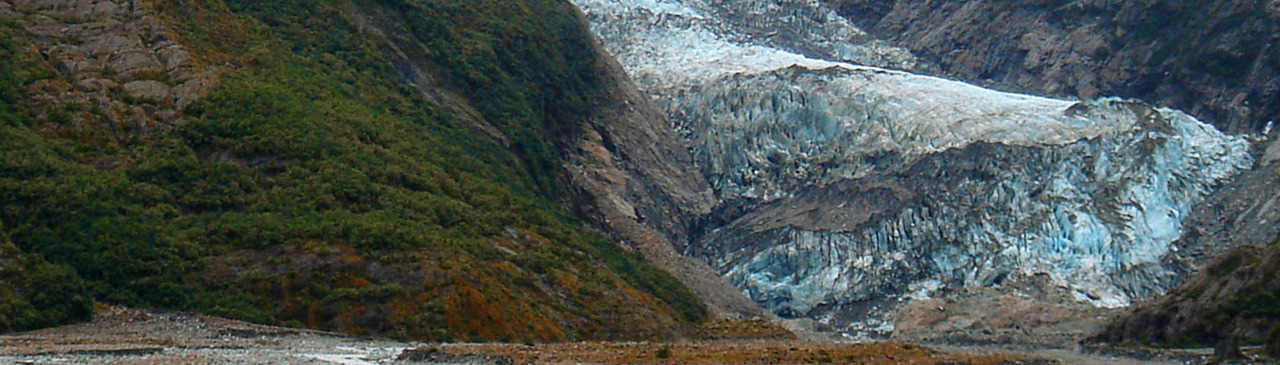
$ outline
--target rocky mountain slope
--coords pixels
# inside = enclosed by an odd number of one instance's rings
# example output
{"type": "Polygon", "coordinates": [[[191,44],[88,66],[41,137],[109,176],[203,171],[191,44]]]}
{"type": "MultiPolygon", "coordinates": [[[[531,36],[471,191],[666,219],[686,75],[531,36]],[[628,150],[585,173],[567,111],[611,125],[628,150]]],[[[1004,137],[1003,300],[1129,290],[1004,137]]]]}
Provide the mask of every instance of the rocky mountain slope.
{"type": "Polygon", "coordinates": [[[1182,237],[1176,242],[1181,256],[1192,259],[1190,269],[1195,269],[1207,264],[1225,249],[1243,245],[1263,245],[1280,237],[1280,231],[1275,224],[1280,217],[1280,210],[1276,210],[1276,203],[1280,198],[1280,166],[1275,163],[1280,156],[1280,145],[1273,139],[1254,144],[1256,153],[1262,157],[1254,168],[1239,175],[1210,196],[1187,216],[1182,237]]]}
{"type": "Polygon", "coordinates": [[[819,3],[804,1],[643,1],[579,0],[595,30],[641,87],[655,98],[690,145],[696,162],[715,193],[717,206],[699,219],[683,252],[713,264],[729,280],[767,308],[785,317],[812,318],[845,332],[892,332],[894,311],[905,300],[949,295],[967,288],[1005,287],[1013,295],[1065,292],[1058,304],[1115,307],[1171,289],[1187,265],[1176,246],[1186,215],[1211,192],[1253,163],[1247,139],[1227,135],[1184,113],[1130,100],[1107,98],[1077,102],[1003,93],[957,82],[870,66],[910,68],[917,62],[910,52],[878,43],[819,3]],[[1012,277],[1048,277],[1026,292],[1006,284],[1012,277]]]}
{"type": "MultiPolygon", "coordinates": [[[[0,3],[0,219],[4,247],[0,316],[7,331],[86,319],[88,300],[143,307],[190,310],[257,322],[414,339],[534,341],[673,338],[687,335],[694,324],[710,317],[706,306],[692,291],[636,252],[662,251],[666,239],[633,222],[638,216],[661,217],[659,209],[705,210],[703,182],[681,176],[681,148],[659,145],[661,120],[595,46],[577,10],[567,2],[552,0],[474,2],[441,0],[321,1],[13,0],[0,3]],[[580,213],[617,227],[609,232],[626,241],[626,247],[587,227],[563,207],[585,201],[601,205],[580,213]],[[625,174],[641,174],[664,182],[660,185],[634,185],[625,174]],[[642,146],[616,158],[615,146],[642,146]],[[634,204],[637,196],[654,197],[654,203],[634,204]],[[59,278],[56,283],[30,282],[29,278],[59,278]]],[[[709,303],[722,316],[752,315],[753,304],[731,289],[709,303]]],[[[698,266],[674,260],[663,264],[696,278],[698,266]]],[[[687,223],[652,219],[655,226],[687,223]]]]}
{"type": "Polygon", "coordinates": [[[991,0],[956,2],[913,0],[827,0],[839,13],[872,35],[912,51],[923,61],[920,70],[971,81],[1002,90],[1087,100],[1105,95],[1141,99],[1156,105],[1180,109],[1231,133],[1258,132],[1280,117],[1280,107],[1274,102],[1280,95],[1280,22],[1280,2],[1265,0],[1158,1],[1010,1],[991,0]]]}
{"type": "Polygon", "coordinates": [[[1265,247],[1250,245],[1236,247],[1221,255],[1195,275],[1187,279],[1175,289],[1155,301],[1137,306],[1111,322],[1103,332],[1090,340],[1100,342],[1123,343],[1181,347],[1216,347],[1218,356],[1230,356],[1239,351],[1239,346],[1265,344],[1267,352],[1274,356],[1280,355],[1280,331],[1277,326],[1277,317],[1280,313],[1280,247],[1274,243],[1265,247]]]}

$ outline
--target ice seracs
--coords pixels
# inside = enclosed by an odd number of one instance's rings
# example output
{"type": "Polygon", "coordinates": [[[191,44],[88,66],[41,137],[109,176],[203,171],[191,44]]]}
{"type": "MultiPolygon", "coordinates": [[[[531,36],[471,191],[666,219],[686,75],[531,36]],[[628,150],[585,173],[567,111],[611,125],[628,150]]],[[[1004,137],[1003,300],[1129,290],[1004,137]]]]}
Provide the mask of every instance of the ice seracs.
{"type": "Polygon", "coordinates": [[[851,329],[876,327],[864,317],[906,298],[925,297],[940,289],[974,285],[998,285],[1009,273],[1045,273],[1097,306],[1117,306],[1167,290],[1178,278],[1168,263],[1180,260],[1170,246],[1178,237],[1185,214],[1219,183],[1252,165],[1245,138],[1225,135],[1184,113],[1117,98],[1078,102],[998,92],[963,83],[903,72],[916,61],[907,51],[878,44],[816,1],[612,0],[574,0],[587,13],[593,28],[645,92],[652,94],[690,145],[723,206],[695,233],[686,253],[712,263],[733,283],[774,312],[789,316],[806,316],[851,329]]]}

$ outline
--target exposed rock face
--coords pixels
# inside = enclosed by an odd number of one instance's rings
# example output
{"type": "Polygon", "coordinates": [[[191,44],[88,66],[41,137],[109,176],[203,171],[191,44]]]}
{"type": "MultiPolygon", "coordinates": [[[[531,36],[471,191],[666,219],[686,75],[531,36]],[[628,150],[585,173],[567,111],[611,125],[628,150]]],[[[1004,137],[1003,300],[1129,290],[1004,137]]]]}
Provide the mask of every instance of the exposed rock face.
{"type": "Polygon", "coordinates": [[[696,225],[683,252],[713,264],[729,280],[767,308],[786,317],[809,317],[851,332],[893,330],[886,314],[908,297],[924,298],[968,288],[997,286],[1009,276],[1044,276],[1073,300],[1111,308],[1170,289],[1184,265],[1173,247],[1188,212],[1221,182],[1252,165],[1247,140],[1223,134],[1183,113],[1132,101],[1108,98],[1079,103],[997,92],[966,84],[852,63],[908,68],[915,63],[910,53],[869,41],[847,22],[827,16],[821,3],[805,1],[732,2],[579,0],[605,44],[674,121],[715,193],[717,206],[696,225]],[[757,23],[779,28],[776,34],[759,34],[757,23]],[[764,14],[758,22],[744,14],[764,14]]]}
{"type": "Polygon", "coordinates": [[[16,0],[0,2],[0,18],[16,21],[26,33],[26,38],[60,75],[60,79],[42,81],[29,87],[31,106],[40,118],[51,117],[60,124],[46,126],[61,134],[95,139],[104,138],[116,143],[126,143],[146,138],[177,123],[182,109],[213,86],[214,74],[192,60],[188,50],[176,40],[172,31],[155,17],[144,0],[16,0]],[[107,136],[101,130],[111,131],[107,136]]]}
{"type": "Polygon", "coordinates": [[[1108,95],[1142,99],[1154,104],[1181,109],[1232,133],[1260,131],[1270,122],[1280,119],[1280,106],[1273,102],[1280,94],[1280,9],[1275,1],[1243,0],[1187,1],[1022,1],[1014,4],[1007,1],[989,0],[956,2],[916,0],[827,0],[835,9],[873,35],[910,49],[933,68],[927,70],[1010,91],[1088,99],[1108,95]]]}

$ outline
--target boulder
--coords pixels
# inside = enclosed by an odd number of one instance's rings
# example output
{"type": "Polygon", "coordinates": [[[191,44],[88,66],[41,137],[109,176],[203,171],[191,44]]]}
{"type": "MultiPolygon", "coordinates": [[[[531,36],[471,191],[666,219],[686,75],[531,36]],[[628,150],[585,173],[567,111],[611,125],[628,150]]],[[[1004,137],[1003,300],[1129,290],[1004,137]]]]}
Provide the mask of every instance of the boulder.
{"type": "Polygon", "coordinates": [[[148,53],[139,49],[128,49],[111,57],[108,65],[119,72],[126,77],[139,73],[149,71],[157,71],[162,69],[162,65],[158,62],[148,53]]]}
{"type": "Polygon", "coordinates": [[[135,98],[148,99],[161,103],[172,100],[172,88],[158,81],[152,80],[141,80],[127,83],[123,85],[123,89],[126,94],[135,98]]]}

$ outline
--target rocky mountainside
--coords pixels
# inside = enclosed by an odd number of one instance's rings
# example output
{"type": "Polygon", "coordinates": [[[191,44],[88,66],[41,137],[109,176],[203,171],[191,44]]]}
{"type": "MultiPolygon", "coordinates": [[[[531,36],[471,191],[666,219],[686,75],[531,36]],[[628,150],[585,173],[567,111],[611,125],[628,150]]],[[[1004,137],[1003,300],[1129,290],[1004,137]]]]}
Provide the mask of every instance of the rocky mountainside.
{"type": "Polygon", "coordinates": [[[34,47],[68,85],[44,82],[21,102],[24,107],[31,108],[37,118],[51,119],[59,123],[47,126],[60,134],[110,143],[130,143],[151,138],[174,125],[180,117],[180,111],[211,88],[216,75],[209,68],[193,59],[190,51],[176,41],[166,25],[141,3],[104,1],[98,2],[61,2],[18,1],[5,3],[5,19],[22,23],[22,39],[34,47]]]}
{"type": "Polygon", "coordinates": [[[1054,1],[1044,0],[1013,2],[997,0],[955,2],[918,0],[826,0],[839,13],[874,36],[910,50],[923,61],[919,70],[969,81],[1008,91],[1090,100],[1100,96],[1136,98],[1158,105],[1180,109],[1231,133],[1258,132],[1280,118],[1280,105],[1274,103],[1280,93],[1280,2],[1269,0],[1147,1],[1086,0],[1082,1],[1054,1]]]}
{"type": "Polygon", "coordinates": [[[654,1],[578,0],[607,47],[674,122],[715,194],[716,206],[693,227],[683,252],[711,263],[725,278],[770,310],[785,317],[811,318],[851,334],[893,331],[893,313],[904,301],[956,294],[967,288],[1006,288],[1011,296],[1047,293],[1045,299],[1105,307],[1125,306],[1136,299],[1153,297],[1172,287],[1188,264],[1176,244],[1188,213],[1221,184],[1252,166],[1249,140],[1224,134],[1185,113],[1132,100],[1108,98],[1076,102],[998,92],[963,83],[866,65],[909,69],[917,66],[913,53],[878,42],[816,1],[654,1]],[[1032,283],[1029,292],[1008,284],[1013,281],[1032,283]]]}
{"type": "Polygon", "coordinates": [[[1280,355],[1280,331],[1277,321],[1280,314],[1280,246],[1274,243],[1265,247],[1250,245],[1236,247],[1221,255],[1195,275],[1190,277],[1175,289],[1157,300],[1137,306],[1114,320],[1091,341],[1181,347],[1215,347],[1219,356],[1233,356],[1242,345],[1266,344],[1266,350],[1274,356],[1280,355]]]}
{"type": "MultiPolygon", "coordinates": [[[[674,252],[665,237],[634,221],[644,215],[654,227],[688,225],[664,210],[707,211],[705,182],[683,176],[683,147],[659,144],[665,123],[594,43],[577,9],[559,0],[495,1],[408,0],[328,1],[0,0],[0,89],[0,277],[0,330],[19,330],[87,319],[90,300],[139,307],[187,310],[265,323],[412,339],[534,341],[674,338],[693,334],[693,325],[710,318],[706,302],[639,253],[674,252]],[[576,213],[595,220],[624,245],[583,224],[576,213]],[[662,184],[636,185],[628,174],[641,174],[662,184]],[[586,202],[601,208],[564,209],[586,202]]],[[[712,283],[702,289],[715,314],[747,316],[763,313],[736,291],[712,283]]],[[[686,278],[716,278],[707,267],[673,259],[662,264],[686,278]]]]}
{"type": "MultiPolygon", "coordinates": [[[[667,120],[637,88],[614,58],[592,39],[589,51],[596,55],[590,77],[592,86],[581,115],[571,116],[581,121],[574,131],[561,137],[560,161],[565,175],[565,189],[573,191],[564,198],[575,214],[665,270],[696,292],[710,311],[718,318],[750,318],[771,316],[722,280],[705,263],[687,258],[674,250],[673,242],[683,241],[686,237],[666,234],[686,231],[693,218],[710,210],[712,198],[707,182],[701,175],[686,173],[695,167],[687,148],[668,126],[667,120]]],[[[357,1],[355,16],[363,28],[388,40],[386,53],[401,75],[428,98],[451,110],[454,115],[506,143],[511,142],[479,115],[473,106],[454,92],[437,86],[430,69],[429,46],[411,35],[407,20],[393,8],[382,7],[371,1],[357,1]]],[[[585,24],[580,12],[574,12],[575,20],[585,24]]]]}

